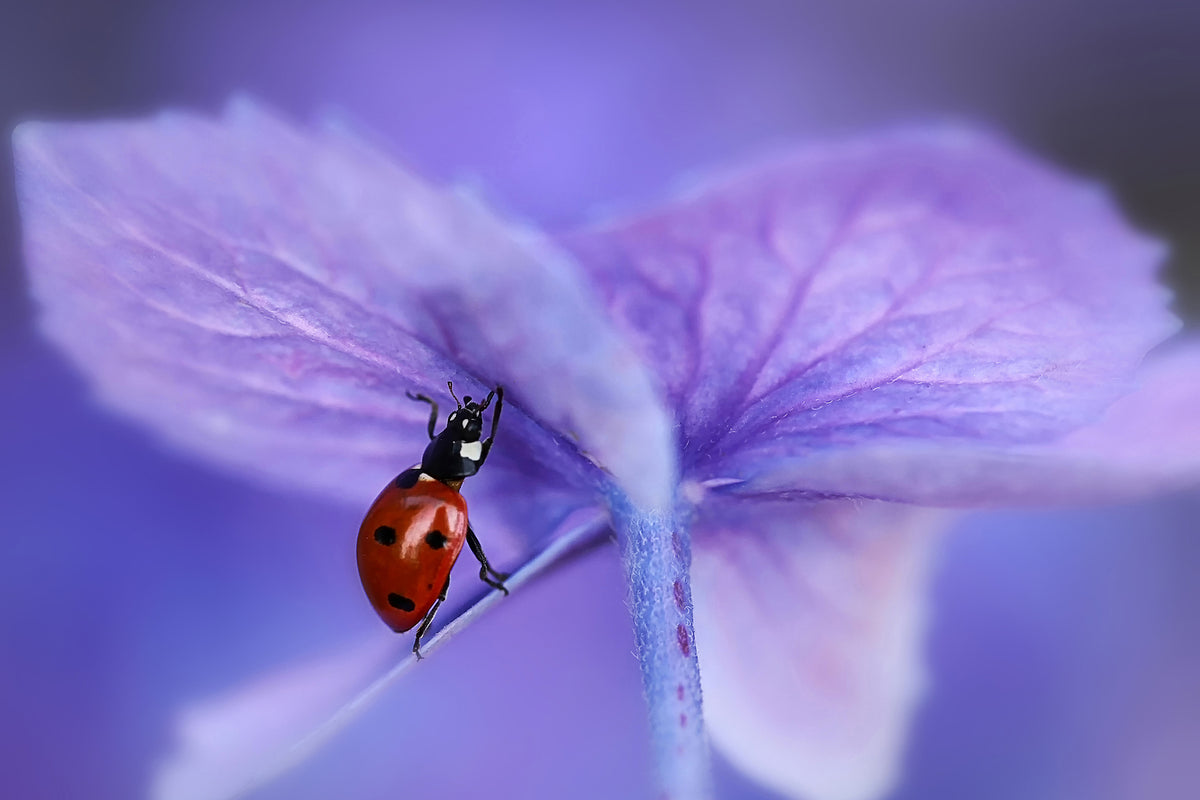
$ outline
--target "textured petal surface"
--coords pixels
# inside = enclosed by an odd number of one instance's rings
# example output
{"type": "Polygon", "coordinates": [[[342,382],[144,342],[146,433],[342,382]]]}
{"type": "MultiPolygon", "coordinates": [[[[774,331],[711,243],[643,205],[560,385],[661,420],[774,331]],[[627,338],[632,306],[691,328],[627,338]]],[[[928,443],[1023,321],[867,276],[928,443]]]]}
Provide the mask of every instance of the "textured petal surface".
{"type": "Polygon", "coordinates": [[[1099,421],[1053,442],[1033,445],[983,446],[951,441],[912,442],[890,437],[850,450],[831,450],[792,460],[784,444],[772,455],[771,443],[738,456],[751,480],[725,486],[722,490],[741,495],[789,494],[797,485],[812,493],[847,494],[932,505],[970,507],[1039,506],[1125,501],[1200,484],[1200,342],[1193,340],[1178,343],[1149,359],[1140,372],[1139,388],[1114,403],[1099,421]],[[750,459],[774,459],[774,468],[761,468],[750,459]]]}
{"type": "Polygon", "coordinates": [[[640,363],[609,327],[568,257],[538,236],[500,220],[472,199],[429,186],[363,142],[341,131],[302,132],[246,102],[216,120],[174,113],[139,122],[21,126],[15,137],[26,252],[46,331],[94,378],[104,399],[178,444],[228,465],[287,483],[314,487],[361,502],[423,450],[425,408],[405,398],[405,391],[423,391],[448,402],[443,383],[454,378],[461,391],[477,396],[499,382],[510,388],[498,456],[536,479],[579,485],[592,471],[580,449],[615,473],[643,503],[658,503],[669,495],[674,466],[669,426],[640,363]]]}
{"type": "Polygon", "coordinates": [[[660,212],[566,238],[567,244],[589,269],[608,306],[650,363],[656,366],[680,418],[684,473],[697,480],[736,479],[774,459],[863,446],[882,438],[919,443],[942,440],[987,444],[1042,441],[1093,420],[1123,389],[1143,354],[1178,326],[1165,307],[1167,293],[1154,281],[1162,247],[1130,230],[1104,192],[1059,174],[984,135],[949,129],[923,133],[909,132],[805,151],[703,186],[660,212]],[[735,458],[767,442],[768,451],[735,458]]]}
{"type": "Polygon", "coordinates": [[[813,504],[734,504],[720,509],[697,530],[693,575],[696,628],[701,645],[706,719],[715,745],[748,774],[785,795],[810,800],[866,800],[884,795],[896,777],[910,715],[922,692],[924,676],[921,657],[927,570],[931,549],[945,521],[945,514],[890,504],[826,501],[813,504]]]}

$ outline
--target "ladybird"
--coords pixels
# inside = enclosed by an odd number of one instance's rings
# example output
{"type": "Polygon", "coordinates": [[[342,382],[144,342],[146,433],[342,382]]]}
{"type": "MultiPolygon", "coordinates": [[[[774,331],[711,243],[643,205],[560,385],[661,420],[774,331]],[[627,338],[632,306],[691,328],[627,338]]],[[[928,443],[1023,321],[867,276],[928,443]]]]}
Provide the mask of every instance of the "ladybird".
{"type": "Polygon", "coordinates": [[[438,413],[438,403],[423,394],[406,393],[410,399],[429,404],[428,434],[430,441],[419,464],[402,472],[381,491],[364,517],[357,540],[357,561],[360,578],[367,597],[382,620],[396,632],[405,632],[419,624],[412,651],[420,659],[420,644],[448,590],[450,573],[465,542],[481,565],[479,576],[487,585],[509,594],[503,582],[508,576],[493,570],[469,521],[466,503],[459,490],[464,479],[478,473],[491,450],[503,404],[503,388],[499,386],[478,404],[468,395],[459,401],[450,382],[448,386],[458,408],[450,413],[444,430],[435,435],[438,413]],[[489,437],[481,441],[484,412],[495,398],[489,437]]]}

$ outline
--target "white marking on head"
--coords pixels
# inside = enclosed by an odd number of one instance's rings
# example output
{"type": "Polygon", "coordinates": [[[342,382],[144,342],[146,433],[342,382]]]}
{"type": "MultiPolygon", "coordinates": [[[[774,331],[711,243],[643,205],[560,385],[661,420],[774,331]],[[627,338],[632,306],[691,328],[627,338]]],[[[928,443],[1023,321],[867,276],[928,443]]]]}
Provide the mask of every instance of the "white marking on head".
{"type": "Polygon", "coordinates": [[[421,472],[418,477],[418,481],[434,481],[435,479],[431,476],[425,472],[421,472]]]}
{"type": "Polygon", "coordinates": [[[482,442],[477,441],[468,443],[464,442],[460,444],[460,455],[464,458],[473,461],[479,461],[482,456],[482,442]]]}
{"type": "Polygon", "coordinates": [[[468,417],[464,417],[461,421],[460,425],[465,430],[469,425],[470,421],[468,417]]]}

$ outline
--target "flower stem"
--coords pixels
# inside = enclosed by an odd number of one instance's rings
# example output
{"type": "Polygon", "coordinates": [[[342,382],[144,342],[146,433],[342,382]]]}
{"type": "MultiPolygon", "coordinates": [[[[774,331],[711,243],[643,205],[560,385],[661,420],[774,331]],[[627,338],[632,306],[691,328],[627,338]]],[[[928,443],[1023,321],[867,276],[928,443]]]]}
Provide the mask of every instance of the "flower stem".
{"type": "Polygon", "coordinates": [[[712,796],[708,743],[703,724],[700,680],[694,631],[689,572],[691,559],[689,534],[681,515],[671,512],[649,512],[636,508],[619,489],[607,492],[614,525],[620,537],[634,623],[637,653],[642,668],[643,684],[649,708],[652,742],[664,800],[702,800],[712,796]]]}

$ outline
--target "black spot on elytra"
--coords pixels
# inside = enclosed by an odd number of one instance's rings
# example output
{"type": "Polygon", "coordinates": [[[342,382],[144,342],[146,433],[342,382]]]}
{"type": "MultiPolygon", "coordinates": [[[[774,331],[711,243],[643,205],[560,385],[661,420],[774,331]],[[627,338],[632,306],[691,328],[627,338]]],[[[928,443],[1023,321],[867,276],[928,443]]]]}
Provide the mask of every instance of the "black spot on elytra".
{"type": "Polygon", "coordinates": [[[386,546],[390,546],[394,544],[396,540],[396,533],[395,529],[389,526],[379,526],[374,533],[374,539],[380,544],[386,546]]]}
{"type": "Polygon", "coordinates": [[[447,539],[443,533],[437,530],[432,530],[425,536],[424,540],[429,547],[433,549],[441,549],[445,546],[447,539]]]}
{"type": "Polygon", "coordinates": [[[408,489],[413,487],[418,481],[421,473],[420,469],[414,467],[399,474],[394,481],[396,487],[402,489],[408,489]]]}
{"type": "Polygon", "coordinates": [[[388,602],[393,607],[406,612],[410,612],[415,609],[415,605],[414,601],[404,596],[394,593],[388,594],[388,602]]]}

